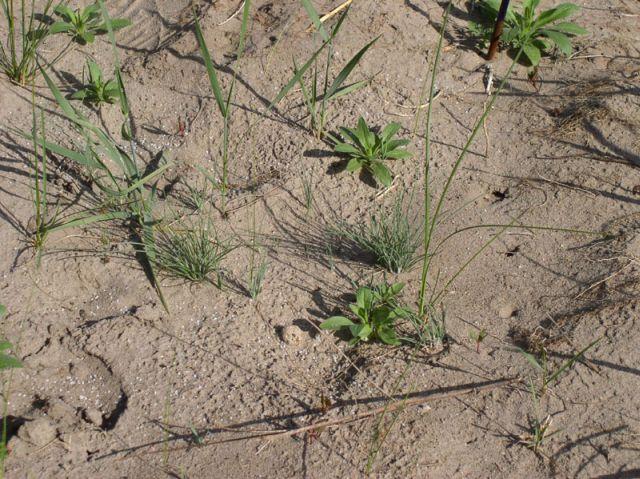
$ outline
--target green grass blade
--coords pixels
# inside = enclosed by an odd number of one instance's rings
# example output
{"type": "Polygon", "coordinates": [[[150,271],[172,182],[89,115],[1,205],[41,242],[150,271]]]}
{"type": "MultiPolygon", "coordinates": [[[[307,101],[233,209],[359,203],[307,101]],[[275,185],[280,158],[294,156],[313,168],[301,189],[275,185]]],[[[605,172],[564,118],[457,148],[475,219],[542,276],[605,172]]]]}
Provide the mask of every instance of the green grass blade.
{"type": "Polygon", "coordinates": [[[195,29],[195,33],[205,65],[210,82],[211,87],[219,110],[223,118],[227,116],[227,112],[225,104],[224,96],[222,93],[215,68],[208,48],[205,41],[197,14],[194,9],[195,29]]]}
{"type": "Polygon", "coordinates": [[[301,0],[301,2],[308,15],[317,31],[319,32],[325,42],[329,40],[329,35],[320,19],[319,15],[312,3],[308,0],[301,0]]]}
{"type": "Polygon", "coordinates": [[[246,36],[248,28],[250,10],[251,6],[251,0],[245,0],[243,9],[242,22],[240,33],[240,37],[236,56],[238,60],[242,57],[244,53],[246,36]]]}
{"type": "Polygon", "coordinates": [[[340,72],[325,95],[327,100],[331,100],[334,95],[339,89],[346,80],[353,70],[359,63],[364,55],[367,51],[380,37],[378,36],[362,48],[347,64],[340,72]]]}

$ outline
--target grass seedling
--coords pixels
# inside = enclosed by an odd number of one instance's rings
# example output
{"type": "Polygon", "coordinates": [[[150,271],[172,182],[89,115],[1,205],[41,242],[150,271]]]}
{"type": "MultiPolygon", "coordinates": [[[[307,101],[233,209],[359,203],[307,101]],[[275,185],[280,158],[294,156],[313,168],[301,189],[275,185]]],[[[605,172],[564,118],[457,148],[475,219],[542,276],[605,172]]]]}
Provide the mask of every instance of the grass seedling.
{"type": "Polygon", "coordinates": [[[552,419],[550,415],[547,415],[544,419],[540,419],[541,416],[539,412],[539,398],[534,385],[531,381],[529,387],[530,392],[534,409],[534,416],[529,418],[529,432],[518,437],[517,442],[532,450],[536,455],[541,454],[541,449],[548,438],[560,431],[555,431],[551,432],[552,419]]]}
{"type": "Polygon", "coordinates": [[[47,0],[39,14],[35,10],[35,0],[30,1],[30,12],[27,12],[27,4],[25,0],[20,0],[20,8],[19,21],[17,21],[14,0],[0,0],[0,5],[6,26],[7,34],[6,44],[0,43],[0,67],[10,80],[23,86],[31,82],[38,72],[37,59],[38,50],[50,32],[46,19],[51,11],[53,0],[47,0]]]}
{"type": "Polygon", "coordinates": [[[35,102],[35,91],[32,89],[32,131],[34,155],[33,157],[34,165],[34,186],[33,190],[34,220],[33,230],[28,232],[31,233],[31,242],[36,252],[36,265],[39,266],[43,249],[50,231],[56,227],[57,211],[52,215],[49,214],[48,198],[47,193],[48,188],[47,157],[44,113],[40,110],[40,131],[42,142],[40,154],[38,150],[39,146],[35,102]]]}
{"type": "Polygon", "coordinates": [[[257,236],[255,220],[255,206],[252,212],[251,244],[249,246],[251,252],[250,255],[250,259],[247,289],[251,298],[255,301],[262,290],[263,283],[267,272],[268,266],[267,258],[257,240],[257,236]]]}
{"type": "Polygon", "coordinates": [[[88,82],[85,87],[74,93],[70,98],[80,100],[88,104],[99,106],[104,103],[112,104],[116,102],[120,96],[118,85],[115,79],[104,80],[102,72],[98,64],[91,60],[87,61],[88,78],[88,82]]]}
{"type": "Polygon", "coordinates": [[[407,319],[414,331],[413,337],[402,337],[403,341],[418,348],[432,348],[444,344],[447,338],[446,324],[446,320],[444,311],[437,312],[434,308],[429,308],[426,319],[417,314],[414,311],[408,310],[407,319]]]}
{"type": "Polygon", "coordinates": [[[390,160],[411,158],[412,154],[404,149],[410,140],[392,139],[401,127],[398,123],[392,123],[386,126],[379,134],[369,128],[364,118],[360,117],[356,128],[352,129],[344,127],[339,128],[344,141],[335,143],[334,151],[349,158],[346,169],[350,172],[354,172],[363,168],[386,187],[391,185],[394,175],[385,163],[390,160]]]}
{"type": "Polygon", "coordinates": [[[396,320],[406,317],[407,311],[398,305],[396,297],[400,294],[404,286],[401,282],[390,285],[383,284],[376,287],[360,287],[356,293],[356,303],[350,304],[350,309],[355,317],[355,322],[344,316],[332,316],[320,324],[320,328],[326,330],[347,330],[352,335],[349,345],[354,345],[362,341],[378,340],[388,345],[400,345],[401,343],[396,334],[395,327],[396,320]]]}
{"type": "MultiPolygon", "coordinates": [[[[222,208],[223,212],[225,211],[226,199],[228,188],[228,171],[230,126],[235,84],[238,72],[234,72],[228,92],[224,95],[219,82],[217,72],[200,26],[198,15],[194,6],[195,32],[196,36],[210,82],[210,85],[215,98],[218,110],[223,120],[222,143],[222,176],[220,184],[218,186],[222,194],[223,203],[222,208]]],[[[243,8],[242,22],[238,47],[236,53],[236,59],[238,60],[244,55],[245,39],[248,27],[251,4],[251,0],[245,0],[243,8]]]]}
{"type": "Polygon", "coordinates": [[[601,339],[601,337],[588,345],[563,363],[555,367],[550,362],[548,358],[548,352],[544,346],[541,347],[537,356],[520,348],[516,348],[539,373],[540,387],[539,389],[541,394],[545,393],[549,385],[553,384],[558,382],[560,376],[574,367],[575,363],[581,360],[586,352],[596,345],[601,339]]]}
{"type": "Polygon", "coordinates": [[[159,228],[152,243],[152,260],[157,267],[172,276],[185,279],[194,282],[200,282],[210,279],[211,274],[216,273],[216,286],[222,287],[221,263],[233,248],[230,244],[218,240],[210,225],[202,223],[193,227],[187,228],[175,228],[171,227],[159,228]]]}
{"type": "Polygon", "coordinates": [[[329,230],[331,235],[341,240],[350,242],[359,249],[373,256],[375,263],[388,271],[397,274],[408,270],[420,260],[416,251],[420,248],[422,241],[422,225],[418,224],[419,219],[409,214],[404,195],[400,193],[396,198],[393,205],[389,210],[381,208],[366,221],[353,225],[342,223],[329,230]]]}
{"type": "MultiPolygon", "coordinates": [[[[531,66],[536,67],[539,63],[544,52],[548,52],[556,48],[565,55],[571,55],[573,49],[572,44],[572,36],[586,34],[587,30],[573,23],[562,21],[581,10],[577,5],[569,3],[563,3],[553,8],[545,10],[536,16],[536,10],[541,0],[525,0],[518,10],[510,6],[506,14],[501,42],[514,53],[522,48],[524,54],[531,66]]],[[[491,36],[500,5],[500,0],[481,0],[478,5],[480,20],[470,22],[470,30],[485,43],[491,36]]]]}
{"type": "Polygon", "coordinates": [[[310,129],[319,140],[324,136],[329,104],[336,99],[354,92],[365,86],[369,82],[365,80],[349,84],[345,83],[368,49],[376,42],[377,38],[367,44],[356,53],[337,75],[331,83],[330,76],[333,64],[334,51],[333,46],[333,39],[338,32],[348,11],[344,13],[342,19],[338,22],[331,35],[329,35],[320,20],[317,12],[309,0],[300,0],[326,45],[326,59],[323,67],[318,65],[317,56],[313,59],[313,68],[311,82],[309,88],[305,83],[303,70],[298,68],[294,60],[294,75],[301,89],[311,122],[310,129]],[[323,79],[319,70],[323,70],[323,79]]]}
{"type": "Polygon", "coordinates": [[[81,45],[84,45],[93,43],[97,35],[107,34],[110,30],[115,31],[131,25],[131,21],[127,19],[110,19],[110,25],[108,25],[102,15],[100,3],[96,2],[82,9],[72,9],[65,4],[60,4],[54,9],[54,13],[62,19],[55,22],[50,26],[50,34],[64,33],[69,35],[73,41],[81,45]]]}
{"type": "Polygon", "coordinates": [[[309,0],[301,0],[304,7],[323,40],[322,44],[303,65],[298,66],[294,60],[294,75],[289,81],[279,92],[269,105],[267,111],[272,110],[297,84],[301,88],[305,104],[311,118],[311,129],[319,139],[325,134],[326,118],[330,102],[340,97],[356,91],[366,85],[367,81],[362,81],[349,84],[344,84],[352,72],[359,63],[366,52],[377,40],[377,38],[366,45],[345,65],[330,84],[330,72],[332,68],[333,52],[333,40],[340,30],[348,13],[348,7],[342,14],[329,34],[318,17],[317,12],[309,0]],[[322,79],[319,73],[318,58],[325,49],[327,50],[327,59],[324,66],[324,78],[322,79]],[[304,75],[313,67],[311,87],[307,87],[304,81],[304,75]]]}
{"type": "Polygon", "coordinates": [[[313,205],[314,194],[313,183],[313,170],[306,170],[302,174],[302,187],[303,193],[304,205],[306,209],[306,215],[308,215],[313,205]]]}

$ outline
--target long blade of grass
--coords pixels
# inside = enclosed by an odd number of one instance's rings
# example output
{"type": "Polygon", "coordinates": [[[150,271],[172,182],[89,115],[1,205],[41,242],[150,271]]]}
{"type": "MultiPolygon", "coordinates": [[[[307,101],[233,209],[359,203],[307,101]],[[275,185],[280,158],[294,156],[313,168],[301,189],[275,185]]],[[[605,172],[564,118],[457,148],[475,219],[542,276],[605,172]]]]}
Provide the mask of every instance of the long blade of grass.
{"type": "Polygon", "coordinates": [[[429,252],[432,234],[431,219],[431,197],[430,184],[431,140],[431,121],[436,79],[440,57],[441,55],[445,29],[453,2],[450,1],[445,12],[439,36],[439,40],[436,50],[436,55],[433,63],[429,96],[429,101],[426,119],[425,148],[424,179],[424,227],[423,236],[424,252],[423,265],[421,275],[421,286],[419,294],[419,306],[418,311],[421,318],[425,313],[425,298],[428,272],[431,259],[429,252]]]}
{"type": "Polygon", "coordinates": [[[348,13],[347,9],[341,16],[328,39],[321,45],[293,76],[290,80],[280,91],[267,108],[268,111],[275,107],[300,80],[305,73],[313,64],[318,56],[333,39],[339,31],[348,13]]]}
{"type": "Polygon", "coordinates": [[[325,95],[326,100],[328,101],[332,100],[334,95],[361,60],[363,56],[367,51],[380,37],[380,35],[362,48],[347,64],[339,73],[328,90],[325,95]]]}
{"type": "Polygon", "coordinates": [[[222,117],[227,117],[227,112],[224,97],[218,79],[215,67],[211,58],[210,52],[206,44],[199,21],[197,13],[194,8],[195,31],[196,36],[205,65],[210,82],[211,88],[213,92],[217,105],[222,117]]]}
{"type": "Polygon", "coordinates": [[[320,20],[319,14],[313,5],[309,0],[301,0],[301,2],[317,31],[319,32],[325,42],[329,40],[329,35],[324,27],[323,23],[320,20]]]}
{"type": "Polygon", "coordinates": [[[251,0],[245,0],[243,9],[242,22],[241,26],[240,35],[236,56],[238,60],[243,56],[245,47],[245,41],[248,28],[250,8],[251,8],[251,0]]]}

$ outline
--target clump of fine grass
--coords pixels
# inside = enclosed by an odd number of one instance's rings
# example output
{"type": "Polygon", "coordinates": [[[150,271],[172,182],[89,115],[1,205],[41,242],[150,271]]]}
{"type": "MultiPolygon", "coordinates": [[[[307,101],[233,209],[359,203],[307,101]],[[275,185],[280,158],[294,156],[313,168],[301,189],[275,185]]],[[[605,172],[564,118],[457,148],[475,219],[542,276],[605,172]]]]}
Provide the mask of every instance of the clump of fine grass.
{"type": "Polygon", "coordinates": [[[330,234],[338,239],[349,241],[359,249],[373,256],[376,264],[393,273],[399,273],[409,270],[420,259],[417,252],[422,242],[422,225],[416,222],[417,218],[411,216],[408,212],[408,204],[402,192],[396,198],[390,209],[381,208],[367,219],[355,224],[349,224],[342,222],[330,229],[330,234]]]}
{"type": "Polygon", "coordinates": [[[24,85],[32,81],[38,72],[37,57],[38,49],[50,33],[49,26],[45,20],[51,11],[53,0],[47,0],[39,14],[35,10],[35,0],[30,1],[30,12],[27,12],[27,4],[25,0],[20,0],[20,14],[16,12],[16,0],[0,0],[0,6],[7,33],[5,44],[0,43],[0,68],[11,81],[24,85]]]}
{"type": "Polygon", "coordinates": [[[221,269],[221,263],[233,248],[229,243],[219,240],[209,225],[200,224],[193,227],[184,229],[169,227],[164,228],[158,232],[152,246],[152,260],[156,266],[170,275],[194,282],[201,282],[209,279],[212,274],[216,273],[216,284],[220,287],[222,282],[221,269]]]}

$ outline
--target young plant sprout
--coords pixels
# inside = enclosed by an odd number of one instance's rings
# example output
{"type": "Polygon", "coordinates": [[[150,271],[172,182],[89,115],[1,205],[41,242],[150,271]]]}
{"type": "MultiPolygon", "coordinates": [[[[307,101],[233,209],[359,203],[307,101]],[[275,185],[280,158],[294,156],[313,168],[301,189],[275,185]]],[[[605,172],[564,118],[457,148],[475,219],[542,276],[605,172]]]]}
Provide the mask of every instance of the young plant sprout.
{"type": "Polygon", "coordinates": [[[348,156],[347,171],[354,172],[363,168],[386,187],[390,186],[394,175],[385,163],[390,160],[405,159],[413,156],[404,147],[408,144],[409,140],[392,139],[401,127],[398,123],[390,123],[379,134],[369,128],[364,118],[360,117],[356,129],[341,127],[340,131],[344,141],[336,143],[334,147],[335,152],[348,156]]]}

